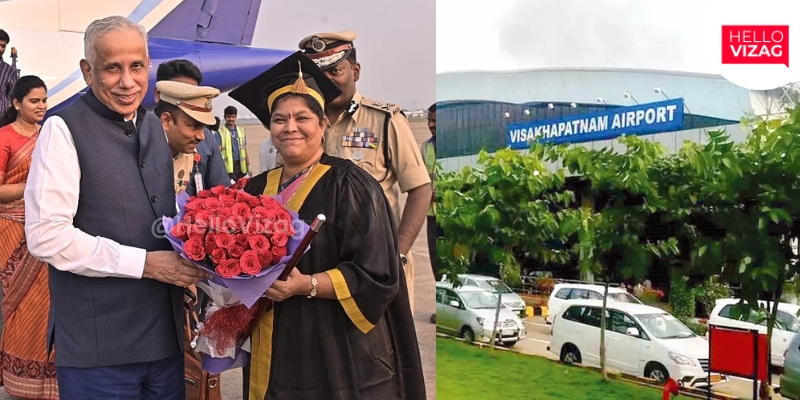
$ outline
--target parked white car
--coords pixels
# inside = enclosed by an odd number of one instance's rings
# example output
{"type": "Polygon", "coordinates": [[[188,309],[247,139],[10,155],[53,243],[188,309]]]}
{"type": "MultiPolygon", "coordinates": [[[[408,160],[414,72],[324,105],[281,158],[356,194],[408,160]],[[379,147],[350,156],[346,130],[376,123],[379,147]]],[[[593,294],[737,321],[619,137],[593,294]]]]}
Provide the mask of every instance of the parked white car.
{"type": "MultiPolygon", "coordinates": [[[[564,310],[567,305],[575,301],[586,300],[603,300],[604,284],[559,283],[554,285],[552,292],[548,300],[548,313],[545,319],[546,323],[551,324],[555,315],[564,310]]],[[[640,300],[622,288],[609,286],[607,300],[626,302],[636,304],[643,304],[640,300]]]]}
{"type": "MultiPolygon", "coordinates": [[[[784,367],[784,355],[795,334],[800,330],[800,319],[797,318],[800,311],[800,305],[785,303],[778,303],[778,311],[777,320],[770,345],[771,351],[771,365],[779,367],[784,367]]],[[[741,301],[738,299],[719,299],[709,316],[708,325],[754,330],[758,330],[760,334],[767,334],[766,313],[752,310],[749,315],[744,315],[740,312],[736,313],[735,306],[741,301]]],[[[775,302],[759,301],[759,307],[771,310],[775,302]]]]}
{"type": "MultiPolygon", "coordinates": [[[[607,302],[606,331],[606,358],[607,366],[621,372],[663,381],[670,378],[683,382],[685,386],[707,386],[708,377],[709,343],[704,337],[698,336],[672,315],[661,309],[641,304],[622,302],[607,302]]],[[[600,328],[602,301],[594,300],[582,300],[569,303],[563,312],[555,315],[552,338],[548,350],[559,357],[562,362],[599,366],[600,328]]],[[[712,376],[712,384],[720,380],[721,376],[716,374],[712,376]]]]}
{"type": "MultiPolygon", "coordinates": [[[[503,282],[496,277],[473,274],[459,274],[459,279],[462,286],[466,286],[479,288],[493,292],[502,294],[502,303],[515,312],[521,318],[526,318],[526,304],[524,300],[503,282]]],[[[450,283],[446,275],[441,278],[441,282],[446,283],[450,283]]]]}
{"type": "Polygon", "coordinates": [[[436,322],[438,330],[464,338],[469,341],[477,341],[489,343],[492,335],[494,325],[497,324],[496,337],[496,343],[509,347],[513,346],[526,335],[526,329],[522,321],[513,311],[502,305],[500,311],[499,318],[495,320],[497,301],[497,295],[484,289],[468,286],[462,286],[454,289],[451,284],[439,282],[436,287],[436,322]]]}

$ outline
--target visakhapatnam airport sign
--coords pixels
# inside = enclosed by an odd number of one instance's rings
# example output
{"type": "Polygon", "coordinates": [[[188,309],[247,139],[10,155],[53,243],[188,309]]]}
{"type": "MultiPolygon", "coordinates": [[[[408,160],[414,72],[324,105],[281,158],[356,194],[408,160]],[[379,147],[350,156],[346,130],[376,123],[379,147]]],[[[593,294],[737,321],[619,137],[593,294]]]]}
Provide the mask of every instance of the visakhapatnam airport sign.
{"type": "Polygon", "coordinates": [[[684,122],[684,100],[679,98],[627,107],[615,108],[596,113],[571,115],[559,118],[523,122],[509,125],[506,137],[506,145],[513,149],[524,149],[529,147],[529,141],[535,141],[559,144],[566,143],[578,143],[592,141],[605,140],[624,135],[643,135],[682,130],[684,122]]]}

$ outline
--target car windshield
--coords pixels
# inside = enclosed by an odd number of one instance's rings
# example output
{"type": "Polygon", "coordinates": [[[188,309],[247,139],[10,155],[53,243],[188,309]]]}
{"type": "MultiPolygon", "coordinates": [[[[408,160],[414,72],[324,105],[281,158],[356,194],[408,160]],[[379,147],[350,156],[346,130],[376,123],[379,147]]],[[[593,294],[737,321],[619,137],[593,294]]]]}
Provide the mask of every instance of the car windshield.
{"type": "Polygon", "coordinates": [[[504,294],[507,293],[512,293],[512,290],[505,284],[498,280],[476,280],[478,287],[494,292],[499,292],[504,294]]]}
{"type": "Polygon", "coordinates": [[[618,293],[609,293],[607,297],[608,299],[620,302],[624,302],[638,304],[642,304],[639,299],[627,292],[622,292],[618,293]]]}
{"type": "Polygon", "coordinates": [[[780,329],[786,330],[797,333],[796,332],[800,331],[800,322],[798,322],[798,318],[796,316],[789,313],[779,311],[777,317],[777,322],[776,326],[780,329]]]}
{"type": "Polygon", "coordinates": [[[661,339],[682,338],[690,338],[696,336],[691,330],[673,316],[665,313],[660,313],[656,314],[637,314],[636,316],[645,328],[654,336],[661,339]]]}
{"type": "Polygon", "coordinates": [[[477,309],[492,309],[497,307],[497,296],[489,292],[480,291],[476,292],[462,292],[461,295],[468,308],[477,309]]]}

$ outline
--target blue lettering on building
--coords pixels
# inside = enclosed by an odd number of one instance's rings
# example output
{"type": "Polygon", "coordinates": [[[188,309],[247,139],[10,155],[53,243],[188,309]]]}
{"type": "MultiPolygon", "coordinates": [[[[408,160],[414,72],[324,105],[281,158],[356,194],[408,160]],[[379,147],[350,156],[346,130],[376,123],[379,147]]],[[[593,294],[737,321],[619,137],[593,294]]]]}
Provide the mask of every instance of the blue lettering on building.
{"type": "Polygon", "coordinates": [[[560,118],[525,122],[512,124],[507,128],[506,145],[513,149],[524,149],[529,147],[529,141],[534,141],[558,144],[567,143],[577,143],[610,139],[623,135],[643,135],[682,130],[684,123],[684,101],[681,97],[664,101],[611,109],[597,113],[572,115],[560,118]]]}

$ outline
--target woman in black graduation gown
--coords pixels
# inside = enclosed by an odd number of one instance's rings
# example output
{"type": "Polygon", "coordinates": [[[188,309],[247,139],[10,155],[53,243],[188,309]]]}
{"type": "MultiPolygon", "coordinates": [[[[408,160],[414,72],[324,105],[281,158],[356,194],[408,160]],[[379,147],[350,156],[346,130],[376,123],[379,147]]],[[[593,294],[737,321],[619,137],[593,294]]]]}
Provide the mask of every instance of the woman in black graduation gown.
{"type": "Polygon", "coordinates": [[[370,175],[350,161],[326,155],[323,151],[323,136],[328,123],[323,111],[325,102],[333,99],[341,93],[338,87],[301,52],[297,52],[261,75],[231,92],[230,96],[249,108],[270,130],[274,144],[285,165],[251,178],[244,190],[253,195],[280,195],[285,205],[309,223],[320,213],[328,217],[306,253],[286,281],[277,281],[265,295],[275,301],[273,309],[260,316],[252,335],[252,354],[249,369],[249,399],[380,400],[401,399],[424,400],[426,396],[418,345],[404,277],[400,270],[396,225],[381,187],[370,175]]]}

